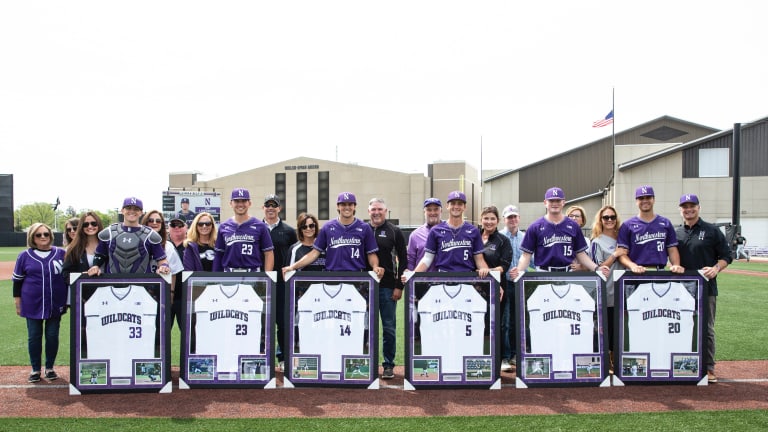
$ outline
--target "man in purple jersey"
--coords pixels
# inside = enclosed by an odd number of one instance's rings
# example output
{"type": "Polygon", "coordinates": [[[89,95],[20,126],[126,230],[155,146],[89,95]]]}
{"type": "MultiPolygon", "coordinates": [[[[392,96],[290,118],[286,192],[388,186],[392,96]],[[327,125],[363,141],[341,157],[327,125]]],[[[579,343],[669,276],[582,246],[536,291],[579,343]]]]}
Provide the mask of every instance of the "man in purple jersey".
{"type": "MultiPolygon", "coordinates": [[[[483,251],[484,247],[479,229],[473,225],[464,221],[463,215],[466,208],[466,197],[464,193],[459,191],[452,191],[448,197],[449,219],[440,223],[431,229],[427,238],[424,256],[414,270],[416,272],[425,272],[433,263],[438,272],[460,272],[477,271],[480,278],[488,275],[489,269],[483,257],[483,251]]],[[[409,278],[405,274],[403,279],[409,278]]]]}
{"type": "Polygon", "coordinates": [[[106,273],[152,273],[151,264],[153,258],[157,263],[157,274],[170,274],[170,269],[160,235],[149,227],[140,225],[139,220],[143,210],[143,202],[139,199],[134,197],[124,198],[123,206],[121,210],[124,220],[122,224],[116,222],[105,228],[98,234],[99,242],[96,249],[92,267],[86,273],[91,276],[102,274],[100,269],[103,264],[106,273]]]}
{"type": "Polygon", "coordinates": [[[625,250],[624,254],[619,257],[620,263],[635,274],[642,274],[649,268],[655,270],[663,270],[669,259],[670,265],[669,270],[675,273],[683,273],[684,269],[680,264],[680,258],[677,246],[677,239],[674,226],[669,219],[654,213],[655,195],[652,186],[645,185],[637,188],[635,194],[636,204],[639,210],[639,214],[629,219],[622,224],[618,232],[617,250],[625,250]]]}
{"type": "MultiPolygon", "coordinates": [[[[424,257],[424,248],[430,230],[435,226],[441,222],[442,202],[437,198],[429,197],[424,202],[424,207],[425,224],[419,227],[411,233],[408,240],[407,255],[407,269],[411,270],[415,269],[419,262],[424,257]]],[[[433,263],[427,270],[431,272],[436,270],[433,263]]]]}
{"type": "Polygon", "coordinates": [[[546,191],[544,200],[546,214],[535,221],[528,227],[520,247],[522,254],[515,268],[510,269],[509,273],[513,281],[528,267],[533,256],[535,266],[538,271],[569,271],[574,258],[587,269],[594,271],[601,269],[603,273],[607,275],[607,267],[601,268],[593,262],[586,252],[588,246],[579,225],[563,214],[565,198],[563,190],[558,187],[552,187],[546,191]]]}
{"type": "Polygon", "coordinates": [[[243,188],[234,188],[231,195],[230,205],[235,215],[220,225],[215,247],[215,253],[212,270],[216,272],[249,272],[270,271],[274,269],[274,249],[268,226],[263,222],[249,215],[251,204],[249,191],[243,188]]]}
{"type": "Polygon", "coordinates": [[[385,270],[379,266],[379,261],[377,256],[378,246],[370,225],[355,217],[356,207],[356,196],[349,192],[341,192],[337,198],[337,210],[339,214],[338,218],[327,223],[322,227],[311,251],[294,264],[283,268],[283,273],[302,268],[314,262],[320,255],[321,250],[326,252],[326,271],[364,271],[368,264],[380,279],[383,275],[385,270]]]}

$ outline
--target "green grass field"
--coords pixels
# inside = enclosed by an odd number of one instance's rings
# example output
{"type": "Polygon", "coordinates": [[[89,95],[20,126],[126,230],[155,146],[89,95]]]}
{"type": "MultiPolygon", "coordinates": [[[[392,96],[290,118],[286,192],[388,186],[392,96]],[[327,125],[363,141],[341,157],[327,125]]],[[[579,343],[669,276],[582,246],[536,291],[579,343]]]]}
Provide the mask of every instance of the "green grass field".
{"type": "MultiPolygon", "coordinates": [[[[320,419],[182,419],[168,418],[156,419],[84,419],[0,418],[0,430],[44,430],[48,431],[97,430],[185,431],[296,430],[374,431],[395,429],[429,431],[463,431],[486,428],[501,429],[532,428],[556,431],[632,430],[655,431],[678,430],[738,431],[768,430],[768,413],[756,410],[741,411],[646,413],[601,415],[597,414],[501,417],[497,416],[459,417],[320,419]]],[[[717,315],[718,360],[768,360],[768,330],[764,325],[764,311],[768,309],[768,292],[764,278],[723,273],[718,279],[720,292],[717,315]]],[[[11,294],[11,281],[0,281],[0,289],[7,294],[0,296],[0,319],[4,323],[6,342],[0,346],[0,365],[28,365],[25,321],[16,316],[11,294]]],[[[63,319],[61,329],[61,343],[57,365],[69,365],[69,319],[63,319]]],[[[403,320],[404,302],[398,303],[398,345],[397,364],[403,364],[403,320]]],[[[768,263],[733,263],[732,268],[768,272],[768,263]]],[[[172,365],[179,365],[179,331],[175,326],[172,335],[172,365]]],[[[0,260],[13,262],[20,248],[0,248],[0,260]]]]}

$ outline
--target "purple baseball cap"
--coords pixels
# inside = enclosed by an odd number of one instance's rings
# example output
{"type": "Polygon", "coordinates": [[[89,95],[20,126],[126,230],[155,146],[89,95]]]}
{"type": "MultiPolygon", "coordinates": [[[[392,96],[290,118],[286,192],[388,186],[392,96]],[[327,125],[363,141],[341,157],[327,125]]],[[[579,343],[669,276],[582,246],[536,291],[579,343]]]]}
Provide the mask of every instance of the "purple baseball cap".
{"type": "Polygon", "coordinates": [[[545,194],[545,200],[563,200],[565,199],[565,195],[562,189],[558,187],[552,187],[547,190],[545,194]]]}
{"type": "Polygon", "coordinates": [[[463,192],[459,191],[453,191],[449,193],[447,201],[449,203],[454,200],[458,200],[464,202],[466,205],[467,199],[466,201],[466,196],[463,192]]]}
{"type": "Polygon", "coordinates": [[[637,188],[635,193],[635,197],[636,199],[642,197],[648,196],[655,197],[655,195],[654,191],[652,187],[648,185],[644,185],[637,188]]]}
{"type": "Polygon", "coordinates": [[[685,194],[681,196],[679,205],[681,206],[684,204],[691,203],[697,205],[699,205],[699,200],[696,194],[685,194]]]}
{"type": "Polygon", "coordinates": [[[233,188],[231,196],[231,200],[250,200],[250,195],[248,190],[244,188],[233,188]]]}
{"type": "Polygon", "coordinates": [[[442,207],[442,203],[441,203],[440,199],[432,197],[425,199],[423,206],[425,208],[429,205],[437,205],[438,207],[442,207]]]}
{"type": "Polygon", "coordinates": [[[123,208],[130,206],[134,206],[139,207],[140,210],[143,210],[143,204],[141,200],[135,197],[129,197],[124,199],[123,204],[123,208]]]}
{"type": "Polygon", "coordinates": [[[356,198],[354,194],[350,192],[343,192],[338,195],[337,200],[337,204],[342,203],[352,203],[356,204],[356,198]]]}

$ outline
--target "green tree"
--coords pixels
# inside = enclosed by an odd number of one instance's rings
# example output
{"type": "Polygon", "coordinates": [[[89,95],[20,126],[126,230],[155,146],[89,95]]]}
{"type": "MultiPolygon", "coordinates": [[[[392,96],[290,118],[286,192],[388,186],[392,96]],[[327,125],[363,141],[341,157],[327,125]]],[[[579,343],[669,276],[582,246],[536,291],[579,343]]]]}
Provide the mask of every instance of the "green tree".
{"type": "Polygon", "coordinates": [[[17,223],[17,228],[22,231],[26,230],[31,225],[34,223],[41,222],[47,224],[52,227],[55,225],[55,219],[56,215],[50,203],[36,202],[37,203],[22,205],[14,212],[17,223]]]}

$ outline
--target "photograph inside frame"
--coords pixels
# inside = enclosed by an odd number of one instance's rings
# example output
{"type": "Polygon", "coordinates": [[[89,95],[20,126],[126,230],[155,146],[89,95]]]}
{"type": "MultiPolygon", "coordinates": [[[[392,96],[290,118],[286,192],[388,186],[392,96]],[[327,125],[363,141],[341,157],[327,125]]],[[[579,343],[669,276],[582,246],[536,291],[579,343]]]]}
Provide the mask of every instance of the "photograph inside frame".
{"type": "Polygon", "coordinates": [[[629,275],[620,279],[621,294],[619,298],[623,312],[620,316],[622,331],[619,338],[622,350],[620,370],[616,373],[625,380],[679,379],[698,379],[701,367],[701,340],[699,332],[701,282],[699,278],[689,278],[677,276],[669,277],[659,276],[642,278],[629,275]]]}
{"type": "Polygon", "coordinates": [[[567,273],[542,275],[533,273],[530,277],[524,277],[519,280],[518,316],[522,319],[519,336],[521,351],[517,372],[519,378],[529,383],[574,382],[589,382],[598,383],[604,378],[605,370],[603,363],[605,347],[602,322],[603,310],[602,281],[598,276],[576,277],[567,273]]]}
{"type": "Polygon", "coordinates": [[[128,389],[132,388],[161,386],[171,377],[167,368],[169,361],[163,343],[165,339],[165,316],[161,307],[163,284],[161,280],[156,281],[121,279],[82,279],[77,282],[78,305],[72,312],[78,314],[75,321],[80,328],[77,334],[75,370],[77,378],[72,380],[81,390],[115,388],[128,389]]]}
{"type": "Polygon", "coordinates": [[[270,327],[271,311],[270,286],[268,277],[251,277],[217,278],[192,276],[187,279],[186,317],[184,337],[186,354],[182,359],[183,375],[190,385],[216,383],[227,384],[268,382],[272,376],[268,355],[272,332],[270,327]]]}
{"type": "Polygon", "coordinates": [[[292,278],[290,282],[290,297],[292,324],[290,334],[289,359],[285,372],[293,384],[335,383],[360,385],[369,384],[378,374],[373,350],[376,344],[374,340],[378,337],[375,324],[376,314],[371,312],[375,287],[372,278],[334,277],[329,273],[314,277],[310,271],[292,278]]]}
{"type": "Polygon", "coordinates": [[[447,384],[479,384],[486,385],[497,377],[494,368],[495,342],[496,337],[493,329],[497,304],[491,297],[496,291],[496,281],[490,278],[479,279],[475,276],[450,277],[445,275],[435,276],[417,275],[410,280],[410,315],[407,320],[411,337],[409,341],[411,380],[412,385],[447,384]]]}

